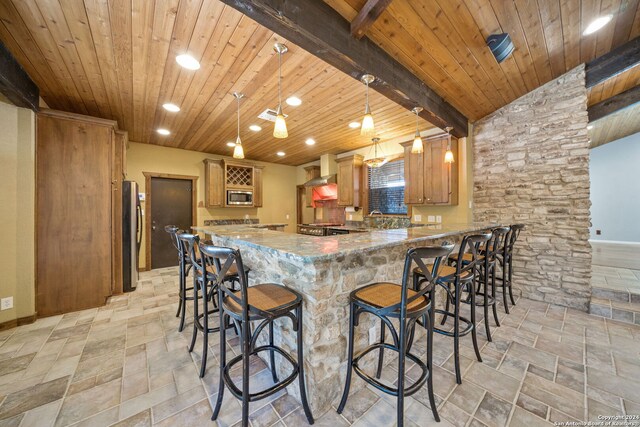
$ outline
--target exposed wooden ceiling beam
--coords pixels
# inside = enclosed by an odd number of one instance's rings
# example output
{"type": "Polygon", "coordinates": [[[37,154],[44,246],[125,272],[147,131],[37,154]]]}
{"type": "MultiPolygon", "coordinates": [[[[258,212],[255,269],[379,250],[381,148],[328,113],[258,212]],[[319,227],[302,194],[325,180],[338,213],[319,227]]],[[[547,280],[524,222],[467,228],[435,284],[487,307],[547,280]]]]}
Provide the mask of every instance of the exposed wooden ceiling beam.
{"type": "Polygon", "coordinates": [[[367,73],[375,75],[377,79],[370,86],[380,93],[409,110],[419,105],[424,108],[420,116],[441,128],[452,126],[452,134],[458,137],[466,137],[468,132],[468,119],[429,87],[409,70],[367,38],[357,40],[351,36],[350,23],[323,1],[314,0],[221,0],[226,4],[232,7],[326,62],[356,79],[367,73]]]}
{"type": "Polygon", "coordinates": [[[381,14],[391,2],[393,0],[368,0],[356,17],[352,20],[350,25],[351,35],[357,39],[361,39],[365,34],[369,28],[378,18],[381,14]]]}
{"type": "Polygon", "coordinates": [[[38,111],[39,107],[39,89],[13,56],[6,48],[4,44],[0,41],[0,91],[15,105],[19,107],[32,109],[34,111],[38,111]]]}
{"type": "Polygon", "coordinates": [[[640,102],[640,85],[607,99],[588,108],[589,121],[592,122],[640,102]]]}
{"type": "Polygon", "coordinates": [[[586,64],[586,87],[590,88],[635,66],[640,64],[640,36],[601,56],[591,61],[586,64]]]}

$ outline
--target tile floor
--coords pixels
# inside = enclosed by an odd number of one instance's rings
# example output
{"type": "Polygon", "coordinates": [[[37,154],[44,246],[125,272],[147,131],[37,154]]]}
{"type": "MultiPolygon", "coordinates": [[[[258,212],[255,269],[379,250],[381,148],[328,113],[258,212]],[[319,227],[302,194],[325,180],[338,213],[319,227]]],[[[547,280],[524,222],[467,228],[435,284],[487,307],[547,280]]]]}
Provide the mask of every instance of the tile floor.
{"type": "Polygon", "coordinates": [[[635,270],[624,268],[606,266],[592,265],[592,296],[591,300],[590,313],[608,318],[630,323],[640,324],[640,270],[635,270]]]}
{"type": "MultiPolygon", "coordinates": [[[[105,307],[41,319],[32,324],[0,332],[0,426],[59,426],[156,425],[173,426],[210,425],[211,403],[215,401],[218,379],[216,362],[217,346],[213,334],[207,374],[202,380],[197,377],[198,351],[190,355],[186,350],[190,328],[178,334],[175,315],[177,272],[172,268],[143,273],[138,289],[133,293],[113,298],[105,307]]],[[[436,335],[434,347],[434,382],[441,424],[433,421],[424,389],[406,400],[406,425],[415,426],[525,426],[547,425],[557,421],[596,420],[598,415],[640,414],[640,326],[630,325],[557,306],[521,299],[508,316],[501,312],[502,326],[493,330],[494,342],[480,341],[484,363],[475,362],[469,336],[462,342],[463,385],[456,385],[453,373],[451,338],[436,335]]],[[[317,419],[318,426],[383,426],[395,424],[395,400],[365,387],[353,391],[342,416],[332,410],[317,419]]],[[[294,398],[284,393],[251,405],[251,426],[306,426],[302,410],[294,398]]],[[[240,406],[234,398],[226,400],[218,425],[235,425],[240,418],[240,406]]],[[[266,384],[271,380],[264,364],[257,358],[253,364],[252,384],[266,384]]],[[[389,380],[394,377],[394,363],[389,363],[382,375],[389,380]]],[[[407,371],[408,382],[415,378],[416,368],[407,371]]],[[[230,343],[237,348],[237,339],[231,334],[230,343]]],[[[417,340],[416,351],[425,350],[417,340]]]]}

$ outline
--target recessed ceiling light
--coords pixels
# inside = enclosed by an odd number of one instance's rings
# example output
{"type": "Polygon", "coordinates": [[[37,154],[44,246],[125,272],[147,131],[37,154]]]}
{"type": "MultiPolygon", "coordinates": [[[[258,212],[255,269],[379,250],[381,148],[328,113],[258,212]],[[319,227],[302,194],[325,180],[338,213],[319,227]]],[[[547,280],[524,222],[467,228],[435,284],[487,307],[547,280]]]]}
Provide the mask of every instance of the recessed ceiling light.
{"type": "Polygon", "coordinates": [[[163,108],[168,111],[173,112],[179,112],[181,108],[176,105],[171,103],[165,103],[164,105],[163,103],[163,108]]]}
{"type": "Polygon", "coordinates": [[[170,131],[166,129],[160,128],[158,130],[157,128],[157,133],[161,134],[162,135],[169,135],[170,133],[170,131]]]}
{"type": "Polygon", "coordinates": [[[592,21],[583,32],[583,37],[594,33],[602,28],[612,20],[613,16],[610,14],[605,16],[599,17],[592,21]]]}
{"type": "Polygon", "coordinates": [[[285,156],[285,152],[281,151],[277,152],[276,154],[281,157],[285,156]]]}
{"type": "Polygon", "coordinates": [[[255,132],[261,131],[263,129],[258,125],[251,125],[250,124],[249,129],[255,132]]]}
{"type": "Polygon", "coordinates": [[[235,147],[236,144],[233,142],[230,141],[225,144],[229,147],[235,147]]]}
{"type": "Polygon", "coordinates": [[[307,143],[305,144],[310,146],[315,144],[316,142],[313,138],[309,138],[304,142],[307,143]]]}
{"type": "Polygon", "coordinates": [[[291,106],[297,106],[301,105],[302,101],[297,97],[293,96],[286,99],[286,103],[291,106]]]}
{"type": "Polygon", "coordinates": [[[358,122],[350,122],[348,126],[353,129],[359,128],[362,125],[358,122]]]}
{"type": "Polygon", "coordinates": [[[175,57],[178,64],[187,69],[192,70],[197,70],[200,68],[200,64],[195,58],[190,55],[186,54],[182,54],[175,57]]]}
{"type": "Polygon", "coordinates": [[[591,125],[587,125],[587,130],[589,130],[593,129],[593,125],[589,124],[591,125]]]}

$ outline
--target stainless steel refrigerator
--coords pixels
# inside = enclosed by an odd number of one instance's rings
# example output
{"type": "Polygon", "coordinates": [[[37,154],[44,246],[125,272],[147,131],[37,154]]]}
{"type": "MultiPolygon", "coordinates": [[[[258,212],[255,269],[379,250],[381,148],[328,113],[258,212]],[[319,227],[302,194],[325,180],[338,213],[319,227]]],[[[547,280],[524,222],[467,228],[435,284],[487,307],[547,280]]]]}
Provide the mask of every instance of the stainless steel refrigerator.
{"type": "Polygon", "coordinates": [[[130,292],[136,289],[138,279],[138,259],[142,234],[141,219],[141,208],[138,193],[138,184],[133,181],[123,181],[122,201],[123,223],[122,230],[123,236],[123,292],[130,292]]]}

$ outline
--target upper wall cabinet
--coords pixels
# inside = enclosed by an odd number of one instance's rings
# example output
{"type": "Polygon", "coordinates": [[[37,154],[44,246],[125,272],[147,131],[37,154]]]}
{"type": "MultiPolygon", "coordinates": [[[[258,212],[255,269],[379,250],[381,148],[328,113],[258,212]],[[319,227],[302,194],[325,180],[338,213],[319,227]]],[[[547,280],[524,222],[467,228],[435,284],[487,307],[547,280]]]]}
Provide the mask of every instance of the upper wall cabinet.
{"type": "Polygon", "coordinates": [[[205,207],[262,207],[263,201],[263,187],[262,183],[264,166],[259,166],[248,162],[244,162],[236,160],[214,159],[205,159],[205,207]],[[250,205],[230,205],[226,203],[226,194],[227,190],[251,191],[253,195],[253,203],[250,205]]]}
{"type": "Polygon", "coordinates": [[[348,206],[361,207],[362,176],[363,162],[363,156],[355,154],[351,156],[343,157],[336,160],[338,169],[337,177],[338,191],[338,206],[348,206]]]}
{"type": "Polygon", "coordinates": [[[458,205],[458,140],[452,137],[451,146],[455,159],[453,163],[445,163],[444,159],[448,143],[447,134],[432,137],[424,140],[424,151],[420,154],[411,153],[412,141],[403,144],[405,156],[405,203],[409,205],[458,205]]]}

